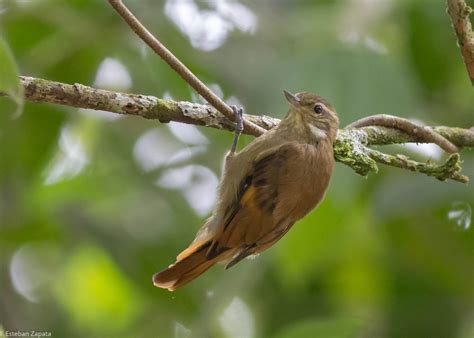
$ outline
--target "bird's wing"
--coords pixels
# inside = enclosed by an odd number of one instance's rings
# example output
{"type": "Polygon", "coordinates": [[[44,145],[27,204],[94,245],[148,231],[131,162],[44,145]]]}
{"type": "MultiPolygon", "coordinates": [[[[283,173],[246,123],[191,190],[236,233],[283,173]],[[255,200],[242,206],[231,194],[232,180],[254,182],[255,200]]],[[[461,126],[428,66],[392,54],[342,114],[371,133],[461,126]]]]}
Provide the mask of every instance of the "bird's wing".
{"type": "Polygon", "coordinates": [[[267,248],[283,236],[292,224],[313,208],[317,201],[306,193],[314,187],[303,187],[308,181],[310,166],[314,165],[311,160],[314,156],[314,147],[291,142],[264,153],[256,159],[249,172],[242,181],[236,201],[229,207],[222,224],[214,237],[213,242],[208,252],[208,257],[213,258],[225,251],[232,250],[236,252],[237,262],[250,254],[262,251],[262,247],[267,248]],[[297,209],[306,211],[301,214],[297,209]]]}

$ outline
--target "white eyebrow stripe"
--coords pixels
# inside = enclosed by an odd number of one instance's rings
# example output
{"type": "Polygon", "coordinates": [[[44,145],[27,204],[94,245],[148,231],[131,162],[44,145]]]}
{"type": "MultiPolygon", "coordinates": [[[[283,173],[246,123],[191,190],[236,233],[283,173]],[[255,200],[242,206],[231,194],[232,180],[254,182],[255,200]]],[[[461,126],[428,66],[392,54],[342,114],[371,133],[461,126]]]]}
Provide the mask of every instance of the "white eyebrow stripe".
{"type": "Polygon", "coordinates": [[[314,136],[318,139],[323,139],[327,137],[326,133],[321,129],[309,123],[307,124],[314,136]]]}

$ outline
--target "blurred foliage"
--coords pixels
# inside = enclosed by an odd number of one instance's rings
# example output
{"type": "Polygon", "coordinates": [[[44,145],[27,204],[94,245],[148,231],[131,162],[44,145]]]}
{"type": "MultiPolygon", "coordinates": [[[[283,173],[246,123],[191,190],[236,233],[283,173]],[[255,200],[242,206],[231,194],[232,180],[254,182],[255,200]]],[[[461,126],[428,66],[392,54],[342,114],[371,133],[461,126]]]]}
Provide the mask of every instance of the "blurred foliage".
{"type": "Polygon", "coordinates": [[[17,106],[17,112],[21,112],[23,105],[23,88],[18,78],[18,71],[15,63],[14,58],[9,48],[3,39],[0,36],[0,90],[1,92],[9,95],[9,99],[13,100],[17,106]]]}
{"type": "MultiPolygon", "coordinates": [[[[379,174],[364,179],[338,164],[325,200],[320,207],[301,221],[276,245],[256,259],[244,261],[228,271],[216,266],[190,285],[173,293],[152,287],[151,274],[167,266],[190,241],[212,205],[222,159],[231,141],[231,133],[122,117],[52,105],[26,103],[21,115],[15,114],[16,103],[0,97],[0,326],[7,330],[45,330],[57,337],[420,337],[474,337],[474,233],[471,225],[474,196],[473,186],[442,182],[406,171],[382,167],[379,174]]],[[[199,76],[231,102],[239,102],[250,112],[281,117],[286,109],[281,90],[318,92],[337,106],[343,125],[368,114],[388,113],[420,120],[430,124],[472,127],[474,96],[442,1],[419,0],[387,1],[240,1],[222,0],[199,2],[190,0],[150,1],[126,1],[147,26],[199,76]]],[[[104,1],[64,0],[0,1],[0,6],[0,55],[0,90],[19,94],[15,67],[21,74],[184,100],[199,100],[184,82],[140,42],[104,1]]],[[[421,158],[445,156],[430,148],[394,148],[387,148],[421,158]]],[[[464,171],[472,176],[474,165],[472,149],[463,151],[464,171]]],[[[241,147],[252,139],[244,136],[241,147]]]]}

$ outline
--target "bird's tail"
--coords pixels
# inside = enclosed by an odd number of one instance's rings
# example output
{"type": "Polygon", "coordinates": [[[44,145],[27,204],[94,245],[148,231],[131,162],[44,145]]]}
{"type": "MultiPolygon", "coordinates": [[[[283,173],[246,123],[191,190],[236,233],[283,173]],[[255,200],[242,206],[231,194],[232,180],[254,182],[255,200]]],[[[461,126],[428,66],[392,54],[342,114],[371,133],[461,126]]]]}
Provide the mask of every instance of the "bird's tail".
{"type": "Polygon", "coordinates": [[[211,240],[197,247],[190,247],[178,256],[177,261],[166,269],[154,275],[153,280],[154,285],[161,288],[165,288],[172,291],[190,282],[206,271],[216,263],[217,263],[217,258],[207,259],[207,253],[211,244],[211,240]]]}

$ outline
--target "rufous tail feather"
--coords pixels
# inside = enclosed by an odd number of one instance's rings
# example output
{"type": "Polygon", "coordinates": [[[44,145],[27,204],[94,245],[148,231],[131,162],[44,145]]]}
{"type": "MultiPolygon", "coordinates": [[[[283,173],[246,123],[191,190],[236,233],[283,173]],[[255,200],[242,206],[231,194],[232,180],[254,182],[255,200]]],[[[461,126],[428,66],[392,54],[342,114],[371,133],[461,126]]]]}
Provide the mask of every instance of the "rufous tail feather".
{"type": "Polygon", "coordinates": [[[207,259],[207,252],[211,243],[210,241],[200,246],[195,248],[194,252],[191,252],[186,248],[186,256],[180,254],[177,261],[166,269],[153,275],[153,282],[155,286],[173,291],[178,288],[190,282],[206,271],[217,262],[217,258],[211,259],[207,259]]]}

